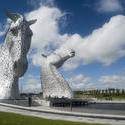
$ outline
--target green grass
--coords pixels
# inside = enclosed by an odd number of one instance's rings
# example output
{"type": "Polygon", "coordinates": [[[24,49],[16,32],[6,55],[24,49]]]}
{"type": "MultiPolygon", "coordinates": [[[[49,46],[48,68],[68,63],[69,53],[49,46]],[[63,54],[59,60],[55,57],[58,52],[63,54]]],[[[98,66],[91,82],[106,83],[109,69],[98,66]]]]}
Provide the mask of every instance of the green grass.
{"type": "MultiPolygon", "coordinates": [[[[125,95],[121,95],[117,96],[111,96],[113,100],[114,99],[125,99],[125,95]]],[[[105,101],[106,97],[97,97],[97,99],[104,99],[105,101]]]]}
{"type": "Polygon", "coordinates": [[[91,95],[78,94],[77,93],[76,98],[95,98],[95,96],[91,95]]]}
{"type": "Polygon", "coordinates": [[[60,120],[53,120],[40,118],[36,117],[21,115],[13,113],[4,112],[0,112],[0,125],[103,125],[101,124],[92,124],[94,123],[90,124],[88,123],[72,122],[60,120]]]}
{"type": "MultiPolygon", "coordinates": [[[[76,94],[76,98],[94,98],[96,97],[94,95],[90,95],[80,94],[76,94]]],[[[110,96],[113,98],[111,99],[125,99],[125,95],[121,95],[117,96],[115,95],[110,96]]],[[[99,96],[96,96],[97,99],[105,99],[107,97],[102,97],[98,95],[99,96]]]]}
{"type": "Polygon", "coordinates": [[[113,96],[112,98],[115,99],[125,99],[125,95],[121,95],[117,96],[113,96]]]}

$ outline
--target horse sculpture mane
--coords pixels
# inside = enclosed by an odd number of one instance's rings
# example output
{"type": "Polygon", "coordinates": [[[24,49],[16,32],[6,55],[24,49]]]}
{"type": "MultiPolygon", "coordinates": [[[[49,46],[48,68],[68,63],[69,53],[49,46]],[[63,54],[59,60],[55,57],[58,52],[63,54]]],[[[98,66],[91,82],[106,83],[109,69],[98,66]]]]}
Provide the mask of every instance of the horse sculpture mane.
{"type": "Polygon", "coordinates": [[[71,49],[61,49],[59,50],[58,50],[53,53],[49,56],[48,57],[44,55],[42,57],[42,84],[43,96],[44,98],[49,97],[56,97],[60,98],[64,97],[69,98],[73,98],[73,94],[71,88],[70,88],[68,83],[67,82],[63,77],[57,70],[57,68],[61,67],[64,63],[65,61],[74,56],[75,56],[75,51],[71,49]]]}
{"type": "Polygon", "coordinates": [[[31,42],[31,38],[33,34],[29,26],[37,21],[35,20],[27,21],[19,14],[15,13],[11,13],[5,10],[5,14],[6,14],[8,18],[10,18],[12,22],[11,23],[5,38],[4,42],[1,46],[0,51],[0,99],[15,99],[19,98],[19,94],[18,81],[19,77],[23,76],[27,69],[28,65],[27,58],[27,54],[29,50],[31,42]]]}

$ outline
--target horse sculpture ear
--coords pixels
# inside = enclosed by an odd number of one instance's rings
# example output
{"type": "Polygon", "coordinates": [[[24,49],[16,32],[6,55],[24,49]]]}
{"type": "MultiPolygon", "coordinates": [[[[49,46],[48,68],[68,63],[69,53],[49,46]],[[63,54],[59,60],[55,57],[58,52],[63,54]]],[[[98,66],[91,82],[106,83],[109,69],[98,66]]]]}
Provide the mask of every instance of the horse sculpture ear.
{"type": "Polygon", "coordinates": [[[29,26],[30,25],[34,24],[37,20],[38,19],[36,19],[28,21],[29,26]]]}
{"type": "Polygon", "coordinates": [[[8,18],[9,18],[13,21],[16,22],[20,17],[20,15],[16,13],[12,13],[8,11],[5,9],[4,8],[4,12],[8,18]]]}

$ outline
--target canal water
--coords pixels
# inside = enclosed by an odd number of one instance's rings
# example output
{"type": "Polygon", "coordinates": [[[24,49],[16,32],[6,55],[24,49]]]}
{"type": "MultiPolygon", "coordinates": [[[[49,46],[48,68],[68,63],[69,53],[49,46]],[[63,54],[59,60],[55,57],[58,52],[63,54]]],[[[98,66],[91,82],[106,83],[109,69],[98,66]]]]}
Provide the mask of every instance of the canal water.
{"type": "Polygon", "coordinates": [[[65,111],[80,112],[87,113],[105,114],[120,115],[125,115],[125,104],[89,104],[89,105],[74,107],[70,108],[72,107],[54,107],[52,108],[60,110],[65,111]]]}
{"type": "MultiPolygon", "coordinates": [[[[90,104],[88,105],[83,106],[80,108],[87,109],[99,109],[112,110],[124,110],[125,112],[125,104],[90,104]]],[[[76,108],[78,108],[77,106],[76,108]]]]}

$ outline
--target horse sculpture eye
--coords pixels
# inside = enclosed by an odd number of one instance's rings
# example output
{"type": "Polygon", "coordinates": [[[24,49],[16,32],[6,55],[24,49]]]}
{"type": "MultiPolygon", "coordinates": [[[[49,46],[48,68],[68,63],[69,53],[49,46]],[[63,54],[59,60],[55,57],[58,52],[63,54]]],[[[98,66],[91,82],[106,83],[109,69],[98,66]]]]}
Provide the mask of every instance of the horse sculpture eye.
{"type": "Polygon", "coordinates": [[[16,28],[12,28],[14,29],[11,29],[12,34],[15,36],[17,36],[18,32],[18,29],[16,28]]]}

